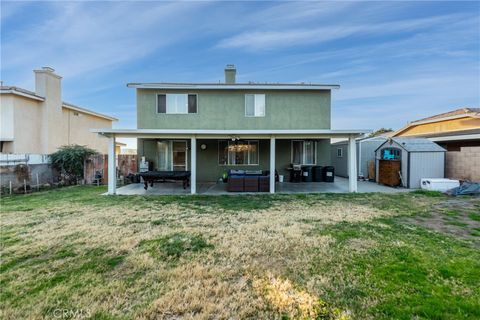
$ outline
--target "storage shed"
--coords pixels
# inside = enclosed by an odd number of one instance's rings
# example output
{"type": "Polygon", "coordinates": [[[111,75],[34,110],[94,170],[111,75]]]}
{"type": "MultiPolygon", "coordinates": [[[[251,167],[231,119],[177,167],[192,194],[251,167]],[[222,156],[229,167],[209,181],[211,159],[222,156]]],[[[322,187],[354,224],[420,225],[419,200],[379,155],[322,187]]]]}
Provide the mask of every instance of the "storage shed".
{"type": "MultiPolygon", "coordinates": [[[[375,150],[388,139],[382,136],[366,138],[356,140],[357,153],[358,176],[373,180],[376,177],[369,175],[368,162],[371,161],[375,162],[375,150]]],[[[335,168],[335,175],[343,177],[348,177],[348,140],[336,142],[331,145],[331,158],[332,164],[335,168]]]]}
{"type": "Polygon", "coordinates": [[[376,165],[376,181],[379,183],[394,186],[401,185],[408,188],[420,188],[420,180],[423,178],[444,178],[445,164],[445,152],[447,151],[435,143],[425,138],[390,138],[379,146],[375,151],[376,165]]]}

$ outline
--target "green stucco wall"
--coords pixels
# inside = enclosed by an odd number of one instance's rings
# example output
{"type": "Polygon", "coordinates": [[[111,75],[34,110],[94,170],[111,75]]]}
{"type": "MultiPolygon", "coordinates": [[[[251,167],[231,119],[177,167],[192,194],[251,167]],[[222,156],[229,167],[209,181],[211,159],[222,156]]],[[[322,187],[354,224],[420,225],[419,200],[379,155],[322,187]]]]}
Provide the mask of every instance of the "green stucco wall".
{"type": "MultiPolygon", "coordinates": [[[[226,170],[233,169],[258,170],[269,170],[270,156],[270,140],[259,140],[259,165],[243,165],[227,166],[218,164],[218,140],[210,139],[197,139],[197,182],[217,181],[226,170]],[[204,151],[199,147],[204,143],[207,147],[204,151]]],[[[291,140],[276,139],[276,168],[279,173],[284,175],[287,182],[289,172],[285,169],[291,164],[291,140]]],[[[146,160],[153,163],[153,169],[155,170],[158,164],[157,141],[149,139],[138,139],[138,153],[139,157],[145,156],[146,160]]],[[[317,141],[317,165],[331,165],[330,143],[330,139],[322,139],[317,141]]],[[[188,165],[190,161],[190,150],[188,153],[188,165]]],[[[188,140],[188,147],[190,143],[188,140]]]]}
{"type": "Polygon", "coordinates": [[[331,95],[329,90],[310,91],[288,90],[283,91],[275,90],[266,91],[244,90],[203,90],[193,91],[137,89],[137,128],[142,129],[210,129],[214,130],[243,129],[330,129],[330,107],[331,95]],[[198,114],[157,114],[156,109],[156,96],[161,93],[184,93],[197,94],[198,114]],[[245,117],[245,97],[246,93],[258,93],[266,95],[266,117],[245,117]]]}

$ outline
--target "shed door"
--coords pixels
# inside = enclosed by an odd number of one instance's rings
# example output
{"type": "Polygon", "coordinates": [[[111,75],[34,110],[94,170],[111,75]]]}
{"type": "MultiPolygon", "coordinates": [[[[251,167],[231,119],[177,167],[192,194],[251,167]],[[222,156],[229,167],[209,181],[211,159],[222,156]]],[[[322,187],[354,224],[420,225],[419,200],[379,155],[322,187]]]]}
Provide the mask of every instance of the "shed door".
{"type": "Polygon", "coordinates": [[[400,180],[399,173],[401,169],[401,161],[397,160],[379,160],[379,183],[390,186],[399,186],[401,181],[400,180]]]}

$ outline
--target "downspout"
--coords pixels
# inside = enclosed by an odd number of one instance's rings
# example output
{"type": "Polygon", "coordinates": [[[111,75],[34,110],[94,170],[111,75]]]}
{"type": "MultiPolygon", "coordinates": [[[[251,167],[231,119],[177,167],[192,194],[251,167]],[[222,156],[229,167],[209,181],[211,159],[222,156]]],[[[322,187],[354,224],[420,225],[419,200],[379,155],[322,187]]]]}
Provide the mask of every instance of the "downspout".
{"type": "Polygon", "coordinates": [[[364,141],[359,140],[359,147],[358,158],[358,162],[357,179],[361,172],[362,174],[362,176],[365,177],[361,169],[362,169],[361,166],[361,156],[362,150],[361,152],[362,142],[364,141]]]}

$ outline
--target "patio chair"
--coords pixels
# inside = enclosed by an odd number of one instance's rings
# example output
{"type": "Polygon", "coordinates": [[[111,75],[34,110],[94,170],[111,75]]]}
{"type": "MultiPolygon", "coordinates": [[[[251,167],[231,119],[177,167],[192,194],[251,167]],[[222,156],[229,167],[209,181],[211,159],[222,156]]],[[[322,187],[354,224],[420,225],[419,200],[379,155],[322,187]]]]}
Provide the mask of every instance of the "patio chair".
{"type": "Polygon", "coordinates": [[[92,180],[92,184],[97,185],[98,185],[102,184],[102,180],[103,176],[101,172],[99,171],[95,171],[94,179],[92,180]]]}

